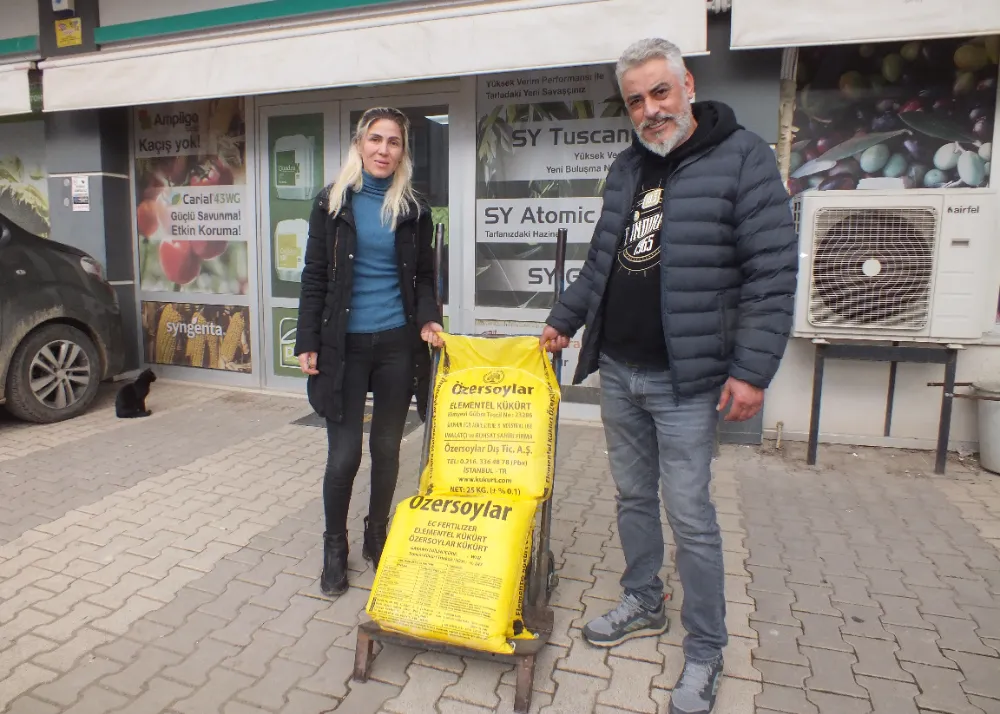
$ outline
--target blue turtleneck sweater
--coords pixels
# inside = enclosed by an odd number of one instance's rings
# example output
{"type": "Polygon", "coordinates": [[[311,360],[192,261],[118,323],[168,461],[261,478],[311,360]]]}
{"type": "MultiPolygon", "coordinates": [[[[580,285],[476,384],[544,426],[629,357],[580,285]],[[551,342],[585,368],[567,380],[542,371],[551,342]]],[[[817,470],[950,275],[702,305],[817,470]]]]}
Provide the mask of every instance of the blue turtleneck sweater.
{"type": "Polygon", "coordinates": [[[363,176],[363,189],[352,197],[352,207],[357,233],[357,247],[353,262],[353,282],[350,313],[346,329],[348,333],[373,333],[400,327],[406,323],[399,282],[394,232],[389,225],[383,225],[381,215],[385,195],[392,178],[382,179],[376,178],[365,172],[363,176]]]}

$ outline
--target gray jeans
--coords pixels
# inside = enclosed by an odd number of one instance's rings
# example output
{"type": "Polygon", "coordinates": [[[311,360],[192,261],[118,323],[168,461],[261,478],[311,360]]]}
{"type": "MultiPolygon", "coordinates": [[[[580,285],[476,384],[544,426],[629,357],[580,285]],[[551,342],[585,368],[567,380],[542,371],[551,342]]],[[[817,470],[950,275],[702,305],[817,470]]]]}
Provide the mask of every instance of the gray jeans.
{"type": "Polygon", "coordinates": [[[725,622],[724,569],[721,534],[710,494],[711,470],[718,416],[716,409],[720,393],[718,389],[675,402],[668,372],[631,366],[601,355],[600,364],[602,418],[606,434],[611,471],[617,487],[617,521],[627,567],[620,581],[624,589],[652,609],[662,600],[664,584],[658,575],[664,561],[664,543],[660,516],[658,487],[662,492],[667,516],[677,548],[676,562],[683,591],[681,622],[687,632],[683,645],[686,657],[700,662],[718,658],[728,641],[725,622]]]}

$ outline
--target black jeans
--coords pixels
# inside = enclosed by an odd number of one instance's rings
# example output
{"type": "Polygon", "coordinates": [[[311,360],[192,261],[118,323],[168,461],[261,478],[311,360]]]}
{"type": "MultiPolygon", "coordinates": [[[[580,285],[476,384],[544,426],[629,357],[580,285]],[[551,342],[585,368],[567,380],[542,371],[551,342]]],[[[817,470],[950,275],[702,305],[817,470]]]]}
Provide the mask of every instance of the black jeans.
{"type": "Polygon", "coordinates": [[[398,476],[400,447],[413,389],[412,336],[409,325],[384,332],[346,335],[342,419],[339,423],[327,420],[328,458],[324,479],[323,491],[327,534],[345,534],[349,507],[354,481],[361,464],[365,404],[369,388],[373,395],[373,409],[369,440],[372,464],[369,519],[374,522],[388,520],[398,476]]]}

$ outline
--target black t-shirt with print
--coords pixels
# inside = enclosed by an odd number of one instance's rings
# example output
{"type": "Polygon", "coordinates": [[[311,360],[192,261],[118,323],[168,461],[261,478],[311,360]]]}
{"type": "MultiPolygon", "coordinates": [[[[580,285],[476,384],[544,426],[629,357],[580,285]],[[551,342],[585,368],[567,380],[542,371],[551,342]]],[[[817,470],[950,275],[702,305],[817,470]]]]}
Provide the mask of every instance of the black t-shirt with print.
{"type": "Polygon", "coordinates": [[[601,350],[613,359],[649,368],[666,369],[669,364],[663,329],[661,305],[661,232],[663,223],[665,192],[669,178],[680,162],[698,150],[718,143],[734,131],[737,125],[719,121],[717,110],[708,102],[694,104],[694,114],[698,124],[692,136],[665,157],[655,155],[636,142],[636,147],[643,159],[640,183],[619,244],[615,261],[606,290],[601,341],[601,350]]]}
{"type": "Polygon", "coordinates": [[[661,316],[661,275],[660,258],[664,187],[670,172],[659,170],[649,171],[646,166],[621,240],[607,290],[603,328],[602,350],[613,359],[660,369],[666,368],[668,361],[661,316]]]}

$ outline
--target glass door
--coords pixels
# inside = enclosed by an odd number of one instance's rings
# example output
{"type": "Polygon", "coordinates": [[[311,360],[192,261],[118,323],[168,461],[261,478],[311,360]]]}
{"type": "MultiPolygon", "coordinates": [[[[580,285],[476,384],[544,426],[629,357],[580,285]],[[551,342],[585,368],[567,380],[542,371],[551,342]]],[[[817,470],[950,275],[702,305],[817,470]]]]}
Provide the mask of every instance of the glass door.
{"type": "Polygon", "coordinates": [[[308,221],[316,195],[335,178],[340,162],[340,105],[335,102],[289,104],[261,107],[258,116],[261,153],[260,168],[260,225],[263,310],[262,323],[264,368],[264,382],[267,387],[285,391],[303,391],[305,377],[299,369],[294,350],[302,269],[308,232],[308,221]]]}
{"type": "Polygon", "coordinates": [[[414,166],[414,189],[430,204],[434,224],[443,223],[445,228],[445,245],[443,261],[444,328],[449,329],[449,297],[453,271],[449,270],[449,262],[457,260],[456,252],[449,249],[450,203],[449,176],[450,172],[449,119],[449,103],[447,97],[424,96],[407,98],[394,97],[387,100],[366,100],[342,103],[342,156],[346,157],[346,153],[354,134],[357,124],[365,110],[373,106],[389,104],[406,114],[411,124],[411,150],[414,166]]]}

